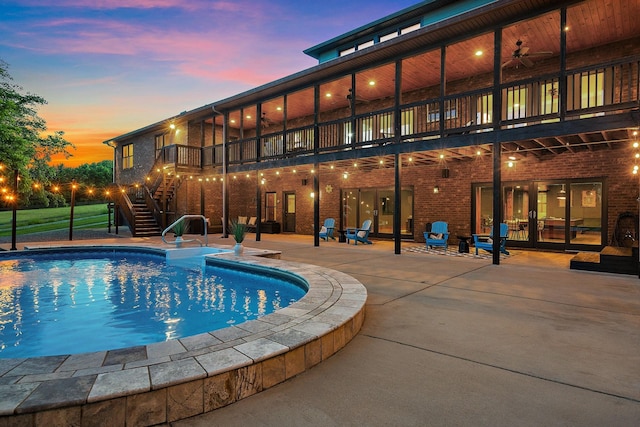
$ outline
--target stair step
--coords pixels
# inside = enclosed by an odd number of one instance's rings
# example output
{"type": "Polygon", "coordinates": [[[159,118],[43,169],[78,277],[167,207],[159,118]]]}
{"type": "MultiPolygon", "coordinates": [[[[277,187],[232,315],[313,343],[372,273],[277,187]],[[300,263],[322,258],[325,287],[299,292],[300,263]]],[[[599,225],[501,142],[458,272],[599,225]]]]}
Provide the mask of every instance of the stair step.
{"type": "Polygon", "coordinates": [[[600,253],[588,252],[580,252],[573,257],[570,262],[570,268],[579,270],[605,272],[623,274],[629,274],[634,275],[638,274],[639,263],[635,257],[632,248],[628,248],[607,246],[600,253]]]}

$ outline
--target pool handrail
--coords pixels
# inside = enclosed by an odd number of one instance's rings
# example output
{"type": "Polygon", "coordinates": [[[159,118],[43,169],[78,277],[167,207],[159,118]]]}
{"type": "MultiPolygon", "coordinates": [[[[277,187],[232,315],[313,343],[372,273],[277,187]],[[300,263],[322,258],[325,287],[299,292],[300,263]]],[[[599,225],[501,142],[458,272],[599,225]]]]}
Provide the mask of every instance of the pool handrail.
{"type": "MultiPolygon", "coordinates": [[[[208,240],[207,231],[208,219],[203,215],[196,215],[188,214],[182,216],[167,227],[162,233],[161,237],[164,243],[169,244],[176,244],[179,242],[177,239],[172,242],[168,242],[165,238],[166,233],[172,229],[177,224],[187,219],[203,219],[204,239],[205,241],[204,246],[208,246],[208,240]]],[[[180,242],[183,243],[187,243],[196,241],[203,247],[203,243],[198,239],[185,239],[180,242]]]]}

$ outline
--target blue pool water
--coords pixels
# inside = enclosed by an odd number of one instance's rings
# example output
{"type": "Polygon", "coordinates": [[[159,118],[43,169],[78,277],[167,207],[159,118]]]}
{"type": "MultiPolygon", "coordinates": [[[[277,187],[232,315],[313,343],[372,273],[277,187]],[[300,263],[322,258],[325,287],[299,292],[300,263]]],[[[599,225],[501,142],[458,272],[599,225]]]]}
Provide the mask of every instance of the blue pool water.
{"type": "Polygon", "coordinates": [[[86,252],[26,254],[10,258],[0,256],[0,358],[7,358],[67,354],[106,350],[141,345],[208,332],[254,319],[284,307],[301,298],[307,292],[300,284],[285,278],[209,266],[189,269],[166,265],[164,255],[109,250],[104,252],[86,252]]]}

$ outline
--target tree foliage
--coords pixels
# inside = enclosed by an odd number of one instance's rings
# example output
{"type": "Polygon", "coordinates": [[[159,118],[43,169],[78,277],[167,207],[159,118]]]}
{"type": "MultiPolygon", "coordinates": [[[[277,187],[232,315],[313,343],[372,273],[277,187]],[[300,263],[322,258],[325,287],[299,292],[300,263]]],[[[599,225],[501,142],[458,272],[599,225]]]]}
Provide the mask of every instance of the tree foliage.
{"type": "MultiPolygon", "coordinates": [[[[19,206],[24,207],[39,207],[62,206],[68,198],[68,186],[62,185],[60,193],[51,189],[54,184],[67,184],[75,180],[86,189],[93,188],[97,189],[107,187],[112,181],[112,160],[82,165],[77,168],[67,168],[62,165],[50,166],[52,156],[61,153],[67,158],[71,156],[67,149],[74,148],[70,142],[64,139],[64,133],[60,131],[48,134],[45,120],[37,115],[37,108],[47,103],[42,97],[24,92],[23,88],[15,84],[8,70],[8,65],[0,59],[0,164],[5,186],[12,182],[14,171],[18,171],[20,179],[19,186],[19,206]]],[[[78,192],[77,196],[81,200],[85,194],[78,192]]]]}
{"type": "Polygon", "coordinates": [[[18,170],[22,175],[26,175],[27,169],[34,161],[42,160],[46,162],[50,161],[53,154],[62,153],[69,157],[67,149],[74,146],[63,138],[64,133],[60,131],[46,135],[47,128],[45,120],[38,116],[37,111],[38,106],[45,105],[46,101],[40,96],[28,93],[23,93],[23,88],[13,83],[13,80],[8,71],[8,65],[0,59],[0,157],[5,167],[11,170],[18,170]]]}

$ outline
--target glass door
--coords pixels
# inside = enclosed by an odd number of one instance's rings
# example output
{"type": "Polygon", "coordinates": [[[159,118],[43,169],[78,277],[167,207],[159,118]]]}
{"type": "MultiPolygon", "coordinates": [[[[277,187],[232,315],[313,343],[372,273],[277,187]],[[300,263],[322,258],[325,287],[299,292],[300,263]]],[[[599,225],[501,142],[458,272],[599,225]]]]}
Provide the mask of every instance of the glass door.
{"type": "Polygon", "coordinates": [[[372,227],[370,232],[370,236],[376,236],[378,227],[377,220],[379,211],[376,203],[377,199],[377,189],[364,189],[360,191],[359,214],[359,219],[357,223],[357,227],[360,227],[364,221],[368,219],[372,221],[372,227]]]}
{"type": "MultiPolygon", "coordinates": [[[[566,180],[531,182],[504,182],[502,187],[503,207],[503,221],[509,225],[508,245],[512,247],[531,247],[555,249],[576,249],[593,250],[597,247],[601,247],[606,238],[604,229],[606,208],[603,204],[605,187],[603,180],[566,180]]],[[[493,187],[489,184],[473,184],[473,234],[490,234],[493,222],[493,187]]]]}
{"type": "MultiPolygon", "coordinates": [[[[371,237],[393,237],[393,221],[395,209],[395,193],[393,189],[385,188],[374,188],[372,189],[342,189],[342,228],[351,228],[360,227],[364,221],[368,219],[372,221],[371,237]]],[[[406,237],[412,237],[414,228],[413,217],[413,187],[406,187],[401,190],[401,222],[401,234],[406,237]]]]}
{"type": "Polygon", "coordinates": [[[508,240],[516,242],[515,246],[531,246],[532,242],[530,234],[531,226],[530,228],[531,217],[533,217],[530,195],[531,184],[527,182],[505,183],[502,190],[503,196],[503,222],[507,223],[509,231],[508,240]]]}
{"type": "Polygon", "coordinates": [[[283,232],[295,232],[296,224],[296,196],[295,192],[285,192],[284,194],[285,204],[284,202],[283,223],[283,232]]]}

